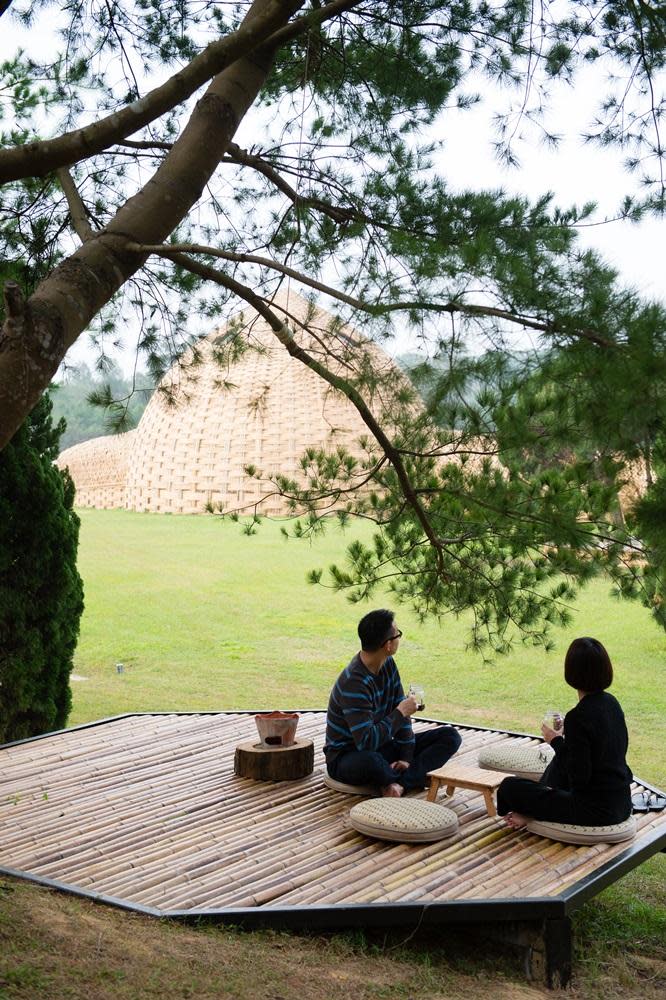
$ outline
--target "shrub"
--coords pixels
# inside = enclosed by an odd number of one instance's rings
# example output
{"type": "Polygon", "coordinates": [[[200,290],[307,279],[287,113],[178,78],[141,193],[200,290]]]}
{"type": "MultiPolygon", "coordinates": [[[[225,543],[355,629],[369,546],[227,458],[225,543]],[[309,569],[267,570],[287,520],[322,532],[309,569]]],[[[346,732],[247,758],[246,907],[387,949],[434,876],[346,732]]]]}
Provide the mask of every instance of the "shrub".
{"type": "Polygon", "coordinates": [[[46,394],[0,455],[0,742],[29,737],[64,726],[72,703],[69,681],[83,607],[83,587],[76,565],[80,521],[73,510],[74,488],[71,478],[53,465],[65,421],[52,425],[50,399],[46,394]]]}

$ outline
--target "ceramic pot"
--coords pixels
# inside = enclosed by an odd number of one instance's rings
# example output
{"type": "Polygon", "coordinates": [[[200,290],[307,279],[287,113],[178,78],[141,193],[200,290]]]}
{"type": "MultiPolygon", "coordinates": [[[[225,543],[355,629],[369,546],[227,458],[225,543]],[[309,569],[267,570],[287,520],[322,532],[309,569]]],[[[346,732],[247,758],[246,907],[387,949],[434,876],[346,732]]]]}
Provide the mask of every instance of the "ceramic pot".
{"type": "Polygon", "coordinates": [[[299,717],[297,713],[287,713],[279,711],[255,715],[255,721],[262,746],[269,747],[288,747],[293,745],[295,741],[295,735],[299,717]]]}

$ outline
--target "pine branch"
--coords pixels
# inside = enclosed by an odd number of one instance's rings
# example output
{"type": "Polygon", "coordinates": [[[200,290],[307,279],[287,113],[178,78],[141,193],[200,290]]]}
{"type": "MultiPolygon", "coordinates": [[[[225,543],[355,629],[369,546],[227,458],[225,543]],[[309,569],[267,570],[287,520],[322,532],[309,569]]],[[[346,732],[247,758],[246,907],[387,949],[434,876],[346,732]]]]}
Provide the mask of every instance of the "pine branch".
{"type": "Polygon", "coordinates": [[[246,286],[220,271],[202,264],[183,254],[175,252],[169,255],[172,261],[185,269],[227,288],[246,301],[265,319],[280,342],[291,356],[312,370],[331,386],[346,396],[354,406],[393,467],[400,483],[405,499],[414,512],[424,532],[436,553],[439,574],[441,578],[451,582],[444,569],[441,542],[416,494],[406,470],[400,454],[377,421],[359,392],[348,380],[336,375],[309,354],[296,342],[290,329],[260,296],[246,286]]]}
{"type": "Polygon", "coordinates": [[[151,150],[170,151],[173,147],[173,142],[168,142],[156,140],[136,140],[124,139],[118,141],[117,145],[139,150],[151,150]]]}
{"type": "Polygon", "coordinates": [[[60,184],[67,201],[73,228],[83,243],[92,238],[95,234],[89,222],[86,208],[69,170],[65,167],[61,167],[56,172],[60,184]]]}
{"type": "MultiPolygon", "coordinates": [[[[317,511],[317,516],[322,517],[320,504],[327,500],[332,503],[347,495],[354,497],[359,491],[370,484],[387,460],[386,456],[382,456],[366,473],[360,480],[349,487],[334,487],[327,490],[318,490],[316,495],[317,511]]],[[[300,493],[292,493],[277,484],[276,490],[264,495],[260,501],[256,501],[222,512],[226,515],[236,514],[241,515],[249,509],[254,509],[258,513],[258,506],[275,497],[289,501],[304,503],[304,499],[300,493]]],[[[382,523],[376,518],[360,512],[355,512],[355,517],[372,521],[377,524],[382,523]]],[[[287,515],[287,519],[291,519],[291,515],[287,515]]]]}
{"type": "Polygon", "coordinates": [[[565,329],[559,324],[536,319],[523,314],[488,306],[452,301],[441,303],[429,300],[413,300],[388,303],[370,303],[344,293],[332,286],[316,280],[306,274],[272,259],[258,255],[221,250],[208,245],[184,243],[170,244],[132,244],[127,245],[128,250],[143,254],[154,253],[171,259],[174,252],[204,254],[237,263],[249,263],[269,268],[296,280],[335,299],[373,316],[382,316],[393,312],[410,311],[424,311],[501,319],[511,324],[549,334],[563,334],[582,338],[605,348],[615,348],[617,344],[603,337],[594,330],[587,328],[565,329]]]}
{"type": "Polygon", "coordinates": [[[0,184],[25,177],[42,176],[62,166],[69,166],[102,151],[144,127],[191,96],[194,92],[238,59],[264,47],[271,51],[326,20],[358,5],[363,0],[338,0],[298,18],[290,25],[281,25],[294,6],[271,0],[264,13],[247,15],[239,29],[212,43],[186,66],[145,96],[93,124],[64,134],[54,139],[30,142],[10,149],[0,150],[0,184]]]}
{"type": "Polygon", "coordinates": [[[153,253],[168,258],[175,252],[190,254],[203,254],[236,263],[248,263],[268,268],[296,280],[300,283],[323,293],[354,307],[368,311],[368,307],[359,300],[340,291],[334,287],[312,278],[304,272],[297,270],[271,258],[254,254],[226,251],[207,245],[184,243],[151,245],[143,244],[129,244],[127,248],[134,252],[143,253],[153,253]]]}
{"type": "Polygon", "coordinates": [[[664,174],[664,165],[663,161],[664,151],[661,139],[659,116],[657,109],[657,102],[651,65],[647,54],[643,27],[641,16],[651,17],[652,13],[645,4],[638,3],[640,10],[636,10],[637,4],[630,0],[630,7],[634,12],[636,27],[638,33],[640,57],[644,72],[648,85],[650,97],[650,113],[656,138],[656,146],[660,154],[658,163],[660,174],[660,185],[663,193],[666,185],[664,174]]]}
{"type": "Polygon", "coordinates": [[[352,208],[343,208],[323,199],[304,196],[300,195],[282,176],[279,171],[259,155],[250,153],[234,143],[230,143],[224,161],[250,167],[268,179],[274,186],[291,200],[295,207],[308,207],[316,209],[339,224],[349,223],[355,221],[377,225],[378,223],[370,217],[352,208]]]}

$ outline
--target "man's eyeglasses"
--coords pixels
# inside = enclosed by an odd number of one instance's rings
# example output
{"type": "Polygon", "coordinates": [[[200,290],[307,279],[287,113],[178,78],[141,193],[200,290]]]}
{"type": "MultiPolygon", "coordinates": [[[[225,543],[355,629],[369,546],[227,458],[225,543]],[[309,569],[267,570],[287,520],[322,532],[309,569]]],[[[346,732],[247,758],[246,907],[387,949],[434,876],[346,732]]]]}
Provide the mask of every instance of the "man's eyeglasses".
{"type": "Polygon", "coordinates": [[[396,640],[402,637],[403,633],[399,630],[397,630],[395,634],[391,636],[390,636],[385,640],[383,644],[396,640]]]}

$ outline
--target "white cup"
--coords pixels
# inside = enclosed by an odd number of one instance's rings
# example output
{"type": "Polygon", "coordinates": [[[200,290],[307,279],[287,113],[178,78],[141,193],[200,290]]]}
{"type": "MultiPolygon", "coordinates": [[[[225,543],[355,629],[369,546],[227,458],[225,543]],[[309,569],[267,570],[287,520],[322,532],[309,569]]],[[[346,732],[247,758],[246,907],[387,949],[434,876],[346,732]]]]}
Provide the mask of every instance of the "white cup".
{"type": "Polygon", "coordinates": [[[543,720],[542,720],[544,724],[555,731],[561,730],[563,726],[563,718],[562,713],[554,709],[548,709],[544,715],[543,720]]]}

